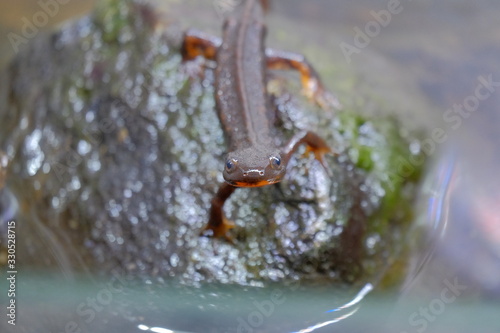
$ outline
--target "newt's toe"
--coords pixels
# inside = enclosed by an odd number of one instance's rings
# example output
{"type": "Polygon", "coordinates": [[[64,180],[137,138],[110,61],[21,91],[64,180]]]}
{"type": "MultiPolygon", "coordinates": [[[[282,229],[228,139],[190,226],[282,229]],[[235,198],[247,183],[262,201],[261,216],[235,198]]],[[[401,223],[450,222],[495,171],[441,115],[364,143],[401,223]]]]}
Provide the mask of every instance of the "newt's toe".
{"type": "Polygon", "coordinates": [[[221,238],[221,237],[234,244],[234,242],[232,238],[228,233],[229,231],[235,227],[235,224],[231,221],[223,217],[222,222],[217,225],[214,225],[210,223],[208,223],[202,231],[201,230],[200,236],[211,236],[215,238],[221,238]],[[210,230],[212,231],[212,235],[207,235],[206,231],[208,231],[210,230]]]}
{"type": "Polygon", "coordinates": [[[315,94],[314,99],[319,106],[324,109],[329,109],[333,107],[335,109],[340,109],[341,105],[337,98],[332,94],[329,92],[324,90],[320,90],[315,94]]]}
{"type": "Polygon", "coordinates": [[[325,158],[325,154],[338,155],[333,150],[328,147],[314,148],[310,146],[308,146],[307,145],[305,154],[314,153],[315,159],[320,162],[321,166],[322,165],[329,177],[333,176],[331,169],[325,158]]]}

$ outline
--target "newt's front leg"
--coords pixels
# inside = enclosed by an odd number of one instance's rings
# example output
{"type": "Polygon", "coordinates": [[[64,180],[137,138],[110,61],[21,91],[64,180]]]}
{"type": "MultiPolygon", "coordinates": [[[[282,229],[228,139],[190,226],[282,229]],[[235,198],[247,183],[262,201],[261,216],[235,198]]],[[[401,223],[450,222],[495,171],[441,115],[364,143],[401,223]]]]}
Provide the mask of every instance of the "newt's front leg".
{"type": "Polygon", "coordinates": [[[190,29],[184,33],[183,43],[181,47],[181,52],[184,60],[190,60],[194,59],[199,56],[203,56],[205,58],[209,60],[215,60],[217,50],[222,43],[220,39],[218,38],[193,29],[190,29]]]}
{"type": "Polygon", "coordinates": [[[300,54],[280,51],[270,49],[266,49],[266,55],[267,67],[271,69],[282,70],[296,70],[300,73],[302,86],[307,97],[312,99],[319,105],[324,108],[334,107],[335,108],[340,108],[340,104],[337,98],[326,90],[317,73],[304,56],[300,54]]]}
{"type": "Polygon", "coordinates": [[[234,228],[234,224],[230,221],[225,218],[223,211],[223,206],[226,201],[234,191],[237,188],[226,183],[223,183],[220,187],[218,191],[213,198],[211,204],[209,220],[207,224],[202,232],[202,234],[207,230],[212,230],[213,234],[213,237],[224,237],[227,241],[233,242],[232,238],[226,233],[231,229],[234,228]]]}
{"type": "Polygon", "coordinates": [[[326,142],[320,137],[316,134],[312,132],[308,131],[301,131],[293,136],[286,145],[283,152],[287,164],[292,154],[297,150],[300,145],[304,144],[307,146],[307,150],[313,152],[315,155],[316,160],[320,162],[329,176],[331,176],[331,171],[327,163],[324,158],[324,154],[333,154],[333,152],[326,142]]]}

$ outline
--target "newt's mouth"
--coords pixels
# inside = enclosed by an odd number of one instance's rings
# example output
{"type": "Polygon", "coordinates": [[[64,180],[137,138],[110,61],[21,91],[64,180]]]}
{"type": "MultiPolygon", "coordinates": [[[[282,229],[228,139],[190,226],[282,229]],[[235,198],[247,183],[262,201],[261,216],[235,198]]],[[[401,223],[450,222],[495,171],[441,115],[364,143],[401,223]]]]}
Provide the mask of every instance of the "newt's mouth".
{"type": "Polygon", "coordinates": [[[253,180],[249,179],[245,181],[238,181],[226,180],[227,183],[233,186],[238,187],[260,187],[273,184],[279,182],[279,179],[269,179],[253,180]]]}

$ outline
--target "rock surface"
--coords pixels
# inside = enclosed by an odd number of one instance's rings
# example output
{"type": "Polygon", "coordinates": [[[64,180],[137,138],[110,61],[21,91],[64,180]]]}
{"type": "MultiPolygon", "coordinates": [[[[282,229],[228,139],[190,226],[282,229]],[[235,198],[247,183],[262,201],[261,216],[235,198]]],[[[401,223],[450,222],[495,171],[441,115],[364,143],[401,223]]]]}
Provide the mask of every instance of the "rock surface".
{"type": "Polygon", "coordinates": [[[94,14],[64,27],[58,32],[35,39],[0,76],[0,148],[8,158],[3,196],[12,195],[20,206],[16,218],[24,236],[18,259],[27,265],[57,267],[68,274],[75,271],[112,272],[158,280],[174,277],[188,283],[211,282],[262,285],[269,281],[322,280],[361,282],[380,277],[405,244],[411,221],[411,206],[420,172],[417,168],[401,168],[411,158],[422,158],[418,150],[418,140],[402,128],[398,122],[387,117],[368,119],[348,106],[336,113],[318,109],[300,95],[297,86],[277,74],[272,77],[269,88],[273,95],[283,140],[302,128],[315,130],[330,143],[338,155],[328,157],[332,177],[310,156],[301,151],[291,159],[286,179],[277,185],[254,189],[238,189],[226,205],[226,215],[238,225],[234,230],[235,244],[197,236],[206,222],[211,199],[222,180],[221,172],[226,145],[214,107],[212,66],[197,61],[183,65],[179,52],[181,29],[175,25],[163,23],[153,9],[135,2],[105,1],[94,14]]]}

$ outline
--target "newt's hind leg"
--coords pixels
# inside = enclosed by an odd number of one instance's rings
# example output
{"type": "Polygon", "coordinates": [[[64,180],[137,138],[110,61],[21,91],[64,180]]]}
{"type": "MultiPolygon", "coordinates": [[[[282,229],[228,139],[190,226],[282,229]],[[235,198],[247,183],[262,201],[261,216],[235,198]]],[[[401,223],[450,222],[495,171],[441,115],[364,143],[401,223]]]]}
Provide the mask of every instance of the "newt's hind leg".
{"type": "Polygon", "coordinates": [[[202,56],[209,60],[215,60],[217,50],[221,44],[221,40],[218,38],[193,29],[190,29],[184,33],[183,43],[181,48],[181,52],[184,60],[191,60],[199,56],[202,56]]]}
{"type": "Polygon", "coordinates": [[[303,55],[295,53],[284,52],[271,49],[266,49],[266,57],[267,67],[271,69],[284,70],[296,70],[300,73],[302,85],[305,93],[307,97],[312,99],[319,105],[324,108],[334,107],[335,108],[340,108],[340,104],[336,97],[327,91],[322,83],[318,74],[303,55]]]}

